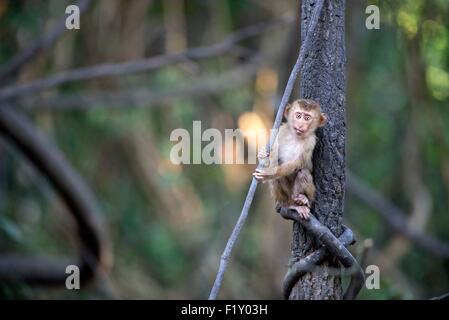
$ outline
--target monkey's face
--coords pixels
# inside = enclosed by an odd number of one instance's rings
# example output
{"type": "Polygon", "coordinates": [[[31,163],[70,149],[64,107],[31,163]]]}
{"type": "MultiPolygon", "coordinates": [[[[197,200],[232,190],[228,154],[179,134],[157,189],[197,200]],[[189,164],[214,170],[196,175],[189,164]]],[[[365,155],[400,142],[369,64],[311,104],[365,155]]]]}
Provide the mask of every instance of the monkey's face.
{"type": "Polygon", "coordinates": [[[298,108],[298,109],[294,110],[292,120],[292,124],[291,128],[299,137],[304,136],[309,133],[311,127],[314,119],[314,112],[307,112],[298,108]]]}
{"type": "Polygon", "coordinates": [[[315,132],[318,127],[324,126],[327,121],[327,119],[323,113],[321,113],[319,106],[315,107],[311,107],[305,108],[299,103],[295,102],[286,109],[285,115],[289,128],[297,137],[301,138],[305,138],[309,136],[315,132]]]}
{"type": "Polygon", "coordinates": [[[311,110],[307,111],[299,107],[293,107],[290,111],[287,118],[289,126],[293,133],[297,135],[298,137],[303,138],[308,136],[315,131],[318,126],[319,116],[315,110],[311,110]]]}

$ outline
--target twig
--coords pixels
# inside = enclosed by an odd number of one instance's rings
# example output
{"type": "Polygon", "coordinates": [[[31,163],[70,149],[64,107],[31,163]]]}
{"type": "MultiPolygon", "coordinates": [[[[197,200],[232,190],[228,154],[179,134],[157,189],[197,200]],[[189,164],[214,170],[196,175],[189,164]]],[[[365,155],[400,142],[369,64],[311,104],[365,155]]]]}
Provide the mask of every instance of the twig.
{"type": "MultiPolygon", "coordinates": [[[[54,28],[47,34],[38,39],[32,44],[21,52],[12,58],[5,66],[0,69],[0,82],[11,76],[18,71],[27,63],[36,56],[40,51],[47,49],[53,45],[61,36],[67,29],[65,25],[66,16],[64,14],[56,24],[54,28]]],[[[75,4],[79,7],[80,13],[84,12],[89,6],[92,0],[80,0],[75,4]]]]}
{"type": "MultiPolygon", "coordinates": [[[[292,70],[277,112],[269,142],[266,149],[269,152],[281,123],[285,107],[291,95],[295,81],[302,65],[305,55],[309,50],[312,39],[324,1],[325,0],[317,0],[316,7],[313,15],[311,18],[310,26],[296,62],[292,70]]],[[[224,275],[232,249],[243,226],[247,218],[257,187],[257,182],[255,178],[253,178],[238,220],[229,238],[221,258],[218,272],[209,296],[209,300],[214,300],[217,296],[223,280],[224,275]]]]}
{"type": "MultiPolygon", "coordinates": [[[[100,211],[96,204],[91,192],[79,176],[72,168],[58,150],[48,143],[43,135],[34,129],[33,125],[23,116],[7,105],[1,105],[0,110],[0,133],[14,143],[24,154],[48,179],[65,202],[77,225],[76,230],[78,236],[80,256],[76,263],[80,269],[82,281],[86,281],[109,267],[110,254],[107,245],[105,232],[99,215],[100,211]]],[[[14,278],[34,284],[63,284],[67,275],[65,273],[66,261],[10,256],[0,256],[0,279],[9,279],[14,278]]]]}
{"type": "Polygon", "coordinates": [[[33,81],[28,83],[6,87],[0,90],[0,101],[12,99],[18,96],[23,96],[71,82],[111,76],[121,76],[149,71],[169,65],[194,59],[203,59],[221,55],[233,49],[236,43],[260,34],[280,24],[292,23],[293,19],[289,14],[279,20],[269,23],[261,23],[244,28],[236,32],[221,42],[212,45],[188,49],[179,53],[163,55],[153,57],[141,60],[121,63],[110,63],[76,69],[63,72],[46,78],[33,81]]]}
{"type": "Polygon", "coordinates": [[[431,236],[427,235],[413,227],[407,222],[406,215],[398,208],[369,186],[359,178],[350,172],[347,172],[347,187],[349,192],[367,204],[372,208],[377,211],[392,229],[406,237],[418,246],[435,255],[444,259],[449,259],[449,245],[438,240],[431,236]]]}
{"type": "Polygon", "coordinates": [[[430,300],[449,300],[449,293],[446,293],[440,296],[431,298],[430,300]]]}

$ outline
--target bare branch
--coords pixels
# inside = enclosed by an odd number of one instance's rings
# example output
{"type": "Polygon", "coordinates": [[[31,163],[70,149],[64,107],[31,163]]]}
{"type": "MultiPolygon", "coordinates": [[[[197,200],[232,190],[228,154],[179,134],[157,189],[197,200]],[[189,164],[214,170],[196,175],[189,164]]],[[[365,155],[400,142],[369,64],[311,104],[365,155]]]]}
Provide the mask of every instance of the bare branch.
{"type": "MultiPolygon", "coordinates": [[[[288,300],[292,289],[298,280],[301,276],[308,272],[312,272],[316,267],[324,261],[331,257],[330,252],[324,246],[319,249],[313,252],[307,256],[294,263],[289,269],[284,279],[283,284],[283,291],[284,299],[288,300]]],[[[346,246],[351,245],[354,241],[354,236],[352,232],[349,228],[345,228],[341,236],[338,238],[340,242],[346,246]]]]}
{"type": "Polygon", "coordinates": [[[379,213],[380,215],[394,231],[398,232],[423,249],[435,255],[444,259],[449,259],[449,245],[438,240],[430,236],[425,234],[409,224],[406,217],[406,214],[390,202],[355,175],[350,172],[347,172],[348,181],[347,186],[349,192],[365,203],[379,213]]]}
{"type": "Polygon", "coordinates": [[[47,109],[64,111],[69,110],[86,110],[94,108],[139,108],[150,107],[177,99],[183,97],[201,96],[207,94],[211,94],[218,93],[238,87],[250,81],[256,73],[260,66],[262,61],[261,57],[257,56],[249,62],[243,65],[219,75],[209,76],[205,77],[192,84],[188,82],[184,85],[175,88],[155,90],[151,91],[147,88],[141,88],[129,90],[113,91],[84,91],[80,93],[46,95],[35,97],[26,97],[20,100],[16,103],[21,107],[32,110],[36,109],[40,110],[47,109]]]}
{"type": "MultiPolygon", "coordinates": [[[[3,281],[8,280],[23,281],[31,285],[60,285],[64,283],[67,276],[65,272],[67,265],[75,265],[82,266],[84,265],[75,259],[70,260],[70,259],[39,257],[27,257],[7,254],[9,255],[0,255],[0,279],[3,281]]],[[[84,281],[87,274],[87,279],[90,279],[93,273],[82,268],[80,272],[82,276],[80,279],[84,281]]]]}
{"type": "MultiPolygon", "coordinates": [[[[75,172],[59,151],[47,142],[44,136],[34,128],[31,122],[8,105],[0,105],[0,133],[6,137],[18,147],[24,154],[46,177],[53,185],[55,189],[63,199],[77,224],[76,230],[79,242],[79,260],[76,264],[80,267],[83,281],[90,279],[109,265],[110,255],[108,250],[103,225],[100,221],[100,210],[97,206],[91,192],[79,175],[75,172]]],[[[11,256],[0,256],[0,279],[18,279],[32,283],[63,284],[66,278],[65,269],[67,265],[62,261],[11,256]]]]}
{"type": "Polygon", "coordinates": [[[293,16],[287,15],[282,18],[274,22],[266,23],[261,23],[244,28],[236,32],[221,42],[212,45],[188,49],[179,53],[158,56],[136,61],[120,63],[110,63],[76,69],[56,74],[47,78],[38,80],[23,84],[7,87],[0,90],[0,101],[3,101],[30,94],[71,82],[79,81],[111,76],[122,76],[132,74],[140,73],[160,68],[165,66],[190,60],[210,58],[224,54],[234,49],[237,43],[260,34],[279,25],[284,25],[294,21],[293,16]]]}
{"type": "MultiPolygon", "coordinates": [[[[65,24],[66,17],[64,14],[59,20],[51,31],[35,41],[35,42],[21,52],[15,56],[4,66],[0,70],[0,82],[11,76],[18,71],[27,63],[35,57],[43,50],[45,50],[52,46],[62,35],[67,30],[65,24]]],[[[85,11],[89,6],[91,4],[91,0],[79,0],[76,4],[79,8],[81,13],[85,11]]]]}
{"type": "MultiPolygon", "coordinates": [[[[296,210],[293,210],[285,208],[280,208],[279,212],[285,219],[297,221],[300,224],[324,245],[331,255],[337,258],[340,263],[346,268],[352,270],[350,283],[343,297],[346,300],[351,300],[355,299],[363,286],[365,279],[363,271],[357,261],[348,250],[345,246],[327,227],[322,224],[312,215],[306,220],[301,218],[296,210]]],[[[284,295],[290,296],[290,290],[288,293],[284,291],[284,295]]],[[[302,272],[302,269],[298,268],[297,272],[302,272]]],[[[294,284],[287,284],[293,288],[294,284]]],[[[300,278],[295,275],[296,280],[300,278]]],[[[319,256],[313,258],[315,259],[319,258],[319,256]]],[[[290,275],[290,279],[294,277],[290,275]]]]}

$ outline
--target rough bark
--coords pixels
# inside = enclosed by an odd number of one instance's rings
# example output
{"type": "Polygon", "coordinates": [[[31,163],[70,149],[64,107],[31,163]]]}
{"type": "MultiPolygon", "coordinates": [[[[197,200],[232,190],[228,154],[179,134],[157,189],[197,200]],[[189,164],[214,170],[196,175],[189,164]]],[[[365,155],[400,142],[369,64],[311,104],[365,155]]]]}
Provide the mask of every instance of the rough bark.
{"type": "MultiPolygon", "coordinates": [[[[301,72],[301,97],[313,99],[319,101],[329,120],[326,126],[317,132],[318,142],[314,152],[314,178],[316,186],[316,199],[311,211],[318,220],[330,229],[335,236],[340,236],[342,232],[342,214],[344,206],[345,182],[345,77],[344,73],[345,63],[344,25],[345,7],[345,0],[326,0],[314,35],[311,49],[306,57],[301,72]]],[[[290,294],[290,299],[294,300],[303,299],[342,299],[341,277],[330,273],[324,268],[320,268],[315,272],[306,274],[300,278],[290,294]]],[[[307,232],[302,226],[295,222],[293,228],[293,235],[292,252],[293,258],[301,258],[318,249],[320,245],[318,241],[307,232]]],[[[316,0],[303,0],[301,11],[302,16],[301,31],[301,39],[305,39],[310,19],[316,0]]],[[[324,261],[324,265],[337,267],[336,259],[324,261]]]]}

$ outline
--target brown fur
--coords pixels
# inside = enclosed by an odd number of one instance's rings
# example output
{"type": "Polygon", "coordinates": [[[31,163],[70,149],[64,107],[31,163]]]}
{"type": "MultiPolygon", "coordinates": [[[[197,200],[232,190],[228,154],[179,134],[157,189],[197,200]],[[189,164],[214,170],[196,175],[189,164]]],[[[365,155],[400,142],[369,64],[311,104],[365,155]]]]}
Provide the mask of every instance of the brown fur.
{"type": "Polygon", "coordinates": [[[268,167],[261,170],[256,170],[255,177],[260,181],[270,180],[271,191],[277,206],[305,205],[294,200],[300,195],[305,195],[308,201],[307,206],[310,207],[315,195],[315,187],[312,175],[312,156],[316,141],[316,137],[315,132],[318,127],[324,126],[327,120],[325,116],[321,111],[320,105],[316,102],[311,100],[300,99],[295,101],[287,106],[284,115],[287,121],[281,125],[277,138],[269,155],[268,167]],[[306,121],[306,114],[308,118],[310,120],[306,121]]]}

